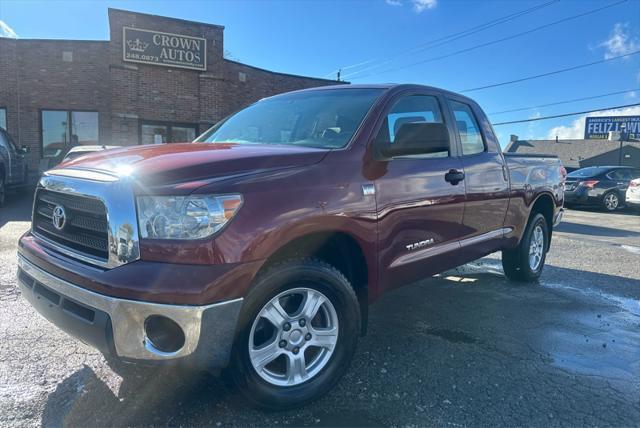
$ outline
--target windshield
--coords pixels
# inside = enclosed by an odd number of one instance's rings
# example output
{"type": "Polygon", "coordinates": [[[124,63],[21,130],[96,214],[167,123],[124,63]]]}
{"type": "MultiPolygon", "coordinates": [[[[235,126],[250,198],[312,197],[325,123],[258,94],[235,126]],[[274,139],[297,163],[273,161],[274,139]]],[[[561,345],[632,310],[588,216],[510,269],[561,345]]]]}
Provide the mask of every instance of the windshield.
{"type": "Polygon", "coordinates": [[[346,146],[375,100],[384,91],[380,89],[346,89],[340,89],[309,91],[286,94],[262,100],[242,110],[216,125],[195,141],[213,143],[220,142],[246,144],[279,144],[326,148],[340,148],[346,146]]]}
{"type": "Polygon", "coordinates": [[[584,178],[593,177],[601,174],[609,170],[605,168],[593,167],[588,167],[581,169],[577,170],[568,174],[568,177],[579,178],[584,178]]]}

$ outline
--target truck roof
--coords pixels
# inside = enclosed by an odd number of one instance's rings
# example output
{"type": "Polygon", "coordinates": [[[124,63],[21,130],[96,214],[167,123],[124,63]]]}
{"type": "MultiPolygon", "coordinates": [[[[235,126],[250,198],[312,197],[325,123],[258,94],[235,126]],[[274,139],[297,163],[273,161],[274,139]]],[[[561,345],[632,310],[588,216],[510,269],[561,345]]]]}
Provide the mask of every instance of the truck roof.
{"type": "Polygon", "coordinates": [[[475,103],[475,101],[468,97],[458,93],[444,89],[427,85],[413,84],[383,83],[379,84],[347,84],[349,85],[342,84],[316,87],[303,89],[289,92],[290,93],[324,90],[367,89],[381,89],[396,92],[409,89],[425,89],[431,91],[439,92],[443,94],[448,94],[468,100],[471,102],[475,103]]]}

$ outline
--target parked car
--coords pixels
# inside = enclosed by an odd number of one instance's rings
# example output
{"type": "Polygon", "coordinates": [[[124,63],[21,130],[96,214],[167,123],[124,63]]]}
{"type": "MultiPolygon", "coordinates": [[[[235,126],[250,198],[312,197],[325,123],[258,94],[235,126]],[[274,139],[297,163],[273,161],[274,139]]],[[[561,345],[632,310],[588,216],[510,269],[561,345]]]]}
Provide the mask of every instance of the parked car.
{"type": "Polygon", "coordinates": [[[578,205],[585,205],[598,206],[609,212],[615,211],[623,205],[625,198],[625,194],[630,181],[635,178],[640,176],[640,170],[631,167],[619,166],[595,166],[580,169],[569,173],[565,182],[565,203],[567,206],[578,205]]]}
{"type": "Polygon", "coordinates": [[[640,178],[636,178],[638,179],[631,180],[626,192],[625,203],[629,206],[634,208],[640,211],[640,178]]]}
{"type": "Polygon", "coordinates": [[[121,147],[119,146],[95,145],[80,145],[71,148],[63,158],[60,163],[64,163],[77,158],[81,156],[99,151],[112,149],[121,147]]]}
{"type": "Polygon", "coordinates": [[[266,408],[284,408],[308,402],[327,392],[338,382],[351,361],[359,335],[366,330],[368,306],[387,291],[501,250],[506,276],[517,281],[535,281],[542,272],[554,227],[562,216],[564,170],[556,157],[504,156],[489,121],[475,101],[451,92],[417,85],[337,86],[296,91],[262,100],[217,124],[193,143],[130,147],[85,156],[44,174],[35,194],[32,229],[19,239],[19,283],[26,299],[49,320],[116,360],[182,364],[205,369],[227,368],[246,398],[266,408]]]}
{"type": "Polygon", "coordinates": [[[28,184],[28,176],[27,163],[25,158],[27,153],[29,153],[29,148],[25,146],[19,149],[7,131],[0,127],[0,206],[4,203],[6,195],[6,191],[16,187],[28,184]]]}

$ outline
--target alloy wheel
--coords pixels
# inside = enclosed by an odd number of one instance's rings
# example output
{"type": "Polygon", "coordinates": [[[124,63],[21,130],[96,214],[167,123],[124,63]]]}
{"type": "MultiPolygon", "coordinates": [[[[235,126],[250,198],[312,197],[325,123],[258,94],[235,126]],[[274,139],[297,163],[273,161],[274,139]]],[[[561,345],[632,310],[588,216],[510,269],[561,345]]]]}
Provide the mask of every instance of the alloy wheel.
{"type": "Polygon", "coordinates": [[[339,330],[337,313],[331,301],[319,291],[309,288],[295,288],[281,293],[274,297],[261,309],[253,323],[250,333],[248,346],[251,364],[260,377],[272,385],[283,386],[293,386],[301,384],[316,376],[327,364],[333,355],[337,343],[339,330]]]}
{"type": "Polygon", "coordinates": [[[611,211],[616,210],[619,204],[619,200],[617,196],[613,193],[608,193],[605,197],[604,201],[606,209],[611,211]]]}
{"type": "Polygon", "coordinates": [[[532,271],[536,271],[539,267],[543,257],[545,241],[544,243],[544,233],[542,228],[539,224],[535,226],[532,234],[529,251],[529,265],[532,271]]]}

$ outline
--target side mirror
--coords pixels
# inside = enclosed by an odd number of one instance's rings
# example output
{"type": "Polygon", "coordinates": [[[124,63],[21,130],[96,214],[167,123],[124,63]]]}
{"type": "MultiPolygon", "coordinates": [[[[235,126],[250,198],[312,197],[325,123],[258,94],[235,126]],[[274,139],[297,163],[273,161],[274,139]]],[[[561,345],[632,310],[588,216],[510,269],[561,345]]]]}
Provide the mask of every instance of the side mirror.
{"type": "Polygon", "coordinates": [[[417,122],[403,124],[398,131],[393,142],[383,149],[381,151],[383,155],[390,158],[394,157],[414,155],[430,154],[442,152],[448,152],[450,147],[449,134],[447,127],[441,123],[417,122]]]}
{"type": "Polygon", "coordinates": [[[25,145],[23,145],[19,150],[20,153],[22,154],[26,154],[30,153],[30,147],[25,145]]]}

